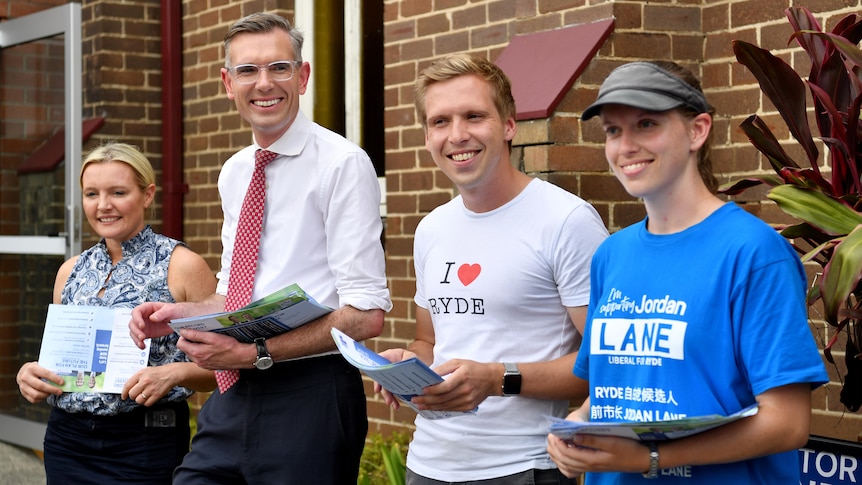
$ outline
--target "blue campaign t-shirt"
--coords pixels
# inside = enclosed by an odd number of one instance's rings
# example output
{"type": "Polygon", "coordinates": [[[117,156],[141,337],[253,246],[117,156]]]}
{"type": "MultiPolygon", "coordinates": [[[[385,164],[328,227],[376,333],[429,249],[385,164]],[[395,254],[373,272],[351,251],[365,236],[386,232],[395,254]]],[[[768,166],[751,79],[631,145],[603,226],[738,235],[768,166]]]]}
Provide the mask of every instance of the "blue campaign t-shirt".
{"type": "MultiPolygon", "coordinates": [[[[646,220],[613,234],[596,252],[591,271],[591,297],[584,338],[573,373],[590,381],[590,420],[600,422],[669,420],[704,415],[728,415],[756,402],[755,396],[775,387],[795,383],[809,383],[814,387],[829,381],[807,322],[805,275],[797,253],[773,228],[729,202],[700,223],[674,235],[655,235],[646,231],[646,220]]],[[[738,463],[708,466],[690,466],[661,470],[658,483],[722,484],[733,483],[798,483],[799,469],[796,450],[738,463]]],[[[640,474],[588,473],[587,484],[643,483],[640,474]]]]}

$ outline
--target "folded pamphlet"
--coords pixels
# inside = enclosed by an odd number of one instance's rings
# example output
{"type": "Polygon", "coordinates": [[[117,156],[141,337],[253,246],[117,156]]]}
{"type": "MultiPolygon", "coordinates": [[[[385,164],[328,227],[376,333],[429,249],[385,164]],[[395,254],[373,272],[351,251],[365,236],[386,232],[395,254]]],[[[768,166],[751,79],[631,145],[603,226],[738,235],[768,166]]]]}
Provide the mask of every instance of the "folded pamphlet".
{"type": "Polygon", "coordinates": [[[214,332],[229,335],[241,342],[250,343],[256,338],[269,338],[282,334],[323,316],[334,310],[318,303],[295,283],[286,287],[235,311],[212,314],[172,320],[169,324],[174,331],[189,329],[214,332]]]}
{"type": "Polygon", "coordinates": [[[414,410],[421,416],[427,419],[439,419],[474,414],[476,410],[468,411],[441,411],[419,410],[411,402],[412,397],[423,394],[423,388],[442,382],[444,379],[416,357],[393,363],[374,352],[337,329],[332,328],[331,332],[338,349],[346,360],[414,410]]]}
{"type": "Polygon", "coordinates": [[[128,327],[132,309],[81,305],[71,305],[49,304],[38,361],[39,365],[56,373],[64,378],[64,384],[59,386],[64,392],[99,393],[121,393],[126,381],[134,374],[148,365],[150,339],[145,339],[145,349],[138,349],[130,335],[128,327]]]}
{"type": "Polygon", "coordinates": [[[657,441],[681,438],[699,433],[757,414],[758,410],[756,403],[728,416],[710,415],[663,421],[606,423],[602,422],[577,422],[549,416],[550,423],[549,432],[565,440],[570,440],[577,434],[616,436],[643,441],[657,441]]]}

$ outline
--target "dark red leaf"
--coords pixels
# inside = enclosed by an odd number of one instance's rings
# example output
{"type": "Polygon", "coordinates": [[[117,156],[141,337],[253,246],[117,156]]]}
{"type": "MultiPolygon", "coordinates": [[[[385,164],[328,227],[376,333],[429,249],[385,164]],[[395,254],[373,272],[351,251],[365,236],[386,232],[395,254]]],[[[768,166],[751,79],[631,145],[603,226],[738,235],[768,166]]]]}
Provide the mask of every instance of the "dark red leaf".
{"type": "Polygon", "coordinates": [[[739,125],[740,127],[755,147],[763,154],[767,157],[774,170],[778,173],[782,167],[790,167],[799,168],[799,165],[786,153],[781,145],[775,137],[768,126],[761,118],[756,115],[751,115],[739,125]]]}
{"type": "MultiPolygon", "coordinates": [[[[832,33],[842,36],[855,45],[862,41],[862,21],[856,14],[851,14],[840,19],[833,29],[832,33]]],[[[815,30],[822,30],[820,29],[812,29],[815,30]]]]}
{"type": "Polygon", "coordinates": [[[724,194],[732,196],[737,195],[752,187],[763,184],[774,186],[779,185],[783,182],[779,178],[767,176],[753,176],[753,177],[737,180],[729,184],[724,185],[719,188],[718,192],[724,194]]]}
{"type": "MultiPolygon", "coordinates": [[[[808,53],[811,58],[812,64],[812,71],[819,71],[827,56],[829,50],[829,46],[827,42],[821,39],[811,36],[796,36],[795,38],[802,48],[808,53]]],[[[794,31],[822,31],[821,27],[809,10],[804,7],[790,7],[784,11],[794,31]]],[[[792,35],[788,43],[793,41],[794,37],[792,35]]]]}
{"type": "Polygon", "coordinates": [[[819,154],[811,134],[806,111],[805,97],[805,86],[797,73],[782,60],[774,56],[768,51],[743,41],[735,40],[733,44],[733,50],[739,62],[747,67],[759,82],[762,91],[774,104],[789,128],[791,133],[804,149],[811,165],[816,166],[819,154]]]}

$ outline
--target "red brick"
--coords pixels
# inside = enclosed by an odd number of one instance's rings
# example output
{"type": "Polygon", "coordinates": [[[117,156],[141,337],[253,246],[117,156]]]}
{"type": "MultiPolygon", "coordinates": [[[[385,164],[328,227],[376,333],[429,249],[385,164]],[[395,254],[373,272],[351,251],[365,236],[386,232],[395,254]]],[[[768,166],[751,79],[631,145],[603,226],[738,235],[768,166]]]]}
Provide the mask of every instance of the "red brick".
{"type": "Polygon", "coordinates": [[[461,29],[484,25],[487,20],[486,13],[486,9],[484,5],[479,5],[474,7],[470,7],[465,9],[456,11],[452,13],[452,29],[461,29]]]}
{"type": "Polygon", "coordinates": [[[646,4],[643,11],[644,17],[644,28],[648,30],[671,31],[701,31],[701,9],[695,6],[688,6],[684,7],[676,6],[656,5],[646,4]]]}

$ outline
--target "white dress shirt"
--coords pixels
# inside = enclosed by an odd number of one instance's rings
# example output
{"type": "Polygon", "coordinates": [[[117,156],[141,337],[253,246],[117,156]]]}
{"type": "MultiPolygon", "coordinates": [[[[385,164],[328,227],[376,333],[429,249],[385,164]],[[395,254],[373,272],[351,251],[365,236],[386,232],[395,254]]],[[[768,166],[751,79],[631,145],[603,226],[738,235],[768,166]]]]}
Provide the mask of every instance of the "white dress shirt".
{"type": "MultiPolygon", "coordinates": [[[[295,282],[320,303],[334,308],[349,305],[361,310],[375,309],[390,310],[392,305],[386,284],[384,255],[380,238],[382,227],[379,213],[380,191],[374,168],[366,153],[357,145],[311,121],[300,111],[288,131],[267,149],[279,154],[266,168],[266,204],[252,302],[295,282]]],[[[260,148],[256,143],[241,150],[228,159],[219,175],[218,184],[224,215],[222,234],[222,266],[217,275],[219,294],[226,295],[228,286],[235,235],[242,203],[253,172],[255,151],[260,148]]]]}

